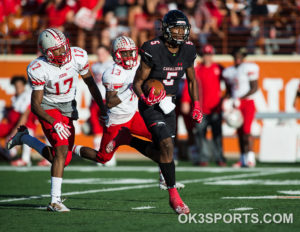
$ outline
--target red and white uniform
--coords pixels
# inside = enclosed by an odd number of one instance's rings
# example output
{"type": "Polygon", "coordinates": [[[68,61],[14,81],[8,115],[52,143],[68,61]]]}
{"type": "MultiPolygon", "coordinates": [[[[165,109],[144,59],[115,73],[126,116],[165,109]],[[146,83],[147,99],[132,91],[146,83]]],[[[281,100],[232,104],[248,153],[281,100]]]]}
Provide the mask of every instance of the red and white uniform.
{"type": "MultiPolygon", "coordinates": [[[[243,63],[238,66],[239,67],[231,66],[227,68],[223,71],[223,75],[226,82],[230,84],[232,88],[231,89],[232,93],[231,93],[233,98],[239,98],[245,95],[250,89],[250,81],[253,81],[258,79],[259,75],[259,68],[257,64],[253,63],[243,63]]],[[[249,96],[248,99],[251,99],[251,96],[249,96]]]]}
{"type": "MultiPolygon", "coordinates": [[[[102,139],[100,148],[98,152],[97,157],[98,162],[105,163],[111,159],[116,149],[110,153],[106,153],[106,147],[109,142],[116,137],[119,131],[123,127],[127,127],[131,132],[133,134],[145,137],[146,138],[151,139],[151,135],[138,111],[138,99],[134,92],[132,92],[132,95],[125,99],[118,105],[109,109],[108,114],[109,118],[104,131],[102,139]]],[[[106,88],[106,91],[114,91],[118,92],[117,95],[122,93],[132,86],[133,81],[138,65],[128,70],[117,64],[114,64],[112,67],[106,70],[103,76],[103,83],[106,88]]]]}
{"type": "MultiPolygon", "coordinates": [[[[131,69],[127,70],[117,64],[115,64],[108,69],[107,69],[103,75],[103,84],[107,91],[115,91],[119,94],[125,91],[132,86],[133,81],[138,65],[137,65],[131,69]]],[[[133,92],[131,97],[126,99],[116,106],[108,110],[108,114],[109,118],[107,126],[108,127],[111,125],[124,123],[130,120],[133,116],[137,110],[138,106],[138,100],[137,96],[133,92]]]]}
{"type": "Polygon", "coordinates": [[[31,95],[31,90],[25,90],[23,93],[18,96],[13,96],[11,100],[12,104],[11,108],[8,112],[6,117],[7,121],[8,122],[1,123],[0,126],[0,137],[4,137],[8,136],[13,128],[15,127],[19,120],[21,116],[27,109],[30,105],[31,95]]]}
{"type": "MultiPolygon", "coordinates": [[[[259,66],[254,63],[245,63],[247,62],[241,64],[237,67],[233,66],[226,68],[223,72],[223,76],[225,80],[231,87],[231,96],[234,98],[240,98],[249,92],[250,88],[250,82],[253,81],[258,80],[259,74],[259,66]]],[[[245,134],[250,134],[251,129],[251,125],[254,119],[255,115],[255,106],[253,98],[252,100],[253,95],[248,96],[248,97],[241,99],[241,103],[239,108],[241,111],[244,118],[244,123],[241,128],[245,134]]]]}
{"type": "MultiPolygon", "coordinates": [[[[72,148],[74,144],[75,132],[73,123],[72,112],[66,111],[66,109],[70,108],[71,104],[75,98],[79,75],[84,75],[88,73],[89,69],[88,57],[86,51],[77,47],[71,47],[71,61],[60,67],[48,62],[46,58],[42,56],[31,62],[27,68],[27,73],[33,90],[43,90],[44,92],[43,101],[46,100],[46,107],[42,105],[46,113],[55,119],[64,123],[71,127],[70,129],[71,135],[68,139],[60,139],[57,133],[53,130],[53,126],[47,122],[40,119],[44,133],[52,146],[55,147],[65,145],[69,146],[69,150],[65,165],[68,165],[72,157],[72,148]]],[[[72,105],[74,107],[73,112],[77,109],[72,105]]]]}
{"type": "Polygon", "coordinates": [[[56,66],[48,62],[45,57],[41,56],[30,63],[27,69],[28,76],[33,89],[34,90],[44,90],[44,98],[49,102],[56,103],[60,103],[69,102],[75,99],[75,95],[78,81],[78,74],[83,75],[87,73],[89,69],[88,57],[86,51],[78,47],[72,47],[71,50],[72,57],[70,62],[66,64],[61,67],[56,66]]]}

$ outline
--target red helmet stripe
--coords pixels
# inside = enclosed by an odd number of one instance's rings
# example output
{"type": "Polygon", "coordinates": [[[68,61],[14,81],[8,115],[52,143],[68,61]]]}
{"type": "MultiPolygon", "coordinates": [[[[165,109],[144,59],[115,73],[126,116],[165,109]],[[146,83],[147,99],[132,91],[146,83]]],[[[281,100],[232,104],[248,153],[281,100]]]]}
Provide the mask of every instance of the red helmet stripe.
{"type": "Polygon", "coordinates": [[[59,34],[54,30],[50,29],[46,29],[53,37],[57,42],[61,43],[62,42],[60,36],[59,38],[59,34]]]}

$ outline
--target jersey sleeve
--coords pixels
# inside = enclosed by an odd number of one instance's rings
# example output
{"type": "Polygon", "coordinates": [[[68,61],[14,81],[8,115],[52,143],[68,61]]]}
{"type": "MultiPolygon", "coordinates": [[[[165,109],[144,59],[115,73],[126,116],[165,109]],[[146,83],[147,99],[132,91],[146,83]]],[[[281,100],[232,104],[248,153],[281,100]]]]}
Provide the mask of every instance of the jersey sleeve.
{"type": "Polygon", "coordinates": [[[76,62],[78,70],[80,75],[84,75],[88,73],[89,69],[89,65],[88,56],[86,51],[78,47],[72,47],[72,55],[76,62]]]}
{"type": "Polygon", "coordinates": [[[122,80],[122,75],[124,75],[124,74],[121,69],[116,66],[112,66],[114,67],[107,69],[104,73],[102,78],[103,84],[105,87],[106,91],[119,91],[122,86],[123,88],[124,82],[120,80],[122,80]]]}
{"type": "Polygon", "coordinates": [[[153,66],[153,61],[152,52],[150,46],[151,46],[149,42],[145,42],[140,49],[141,60],[145,63],[150,67],[152,68],[153,66]]]}
{"type": "Polygon", "coordinates": [[[46,82],[46,78],[45,73],[47,72],[43,72],[43,68],[41,62],[37,60],[35,60],[29,64],[27,68],[27,73],[29,82],[33,90],[43,90],[46,82]]]}
{"type": "Polygon", "coordinates": [[[247,74],[247,75],[250,81],[253,81],[258,79],[259,75],[259,66],[257,64],[251,63],[249,65],[248,63],[247,74]]]}
{"type": "Polygon", "coordinates": [[[196,47],[194,45],[191,41],[187,41],[185,44],[186,48],[188,49],[187,58],[188,67],[194,66],[194,62],[197,57],[196,47]]]}

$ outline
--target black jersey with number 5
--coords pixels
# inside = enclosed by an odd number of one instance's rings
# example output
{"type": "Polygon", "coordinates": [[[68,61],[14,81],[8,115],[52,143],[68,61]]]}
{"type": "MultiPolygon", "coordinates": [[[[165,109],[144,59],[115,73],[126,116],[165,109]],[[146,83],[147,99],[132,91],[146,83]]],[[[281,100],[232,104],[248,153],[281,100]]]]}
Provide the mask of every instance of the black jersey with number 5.
{"type": "Polygon", "coordinates": [[[194,61],[196,57],[196,49],[192,42],[188,41],[181,45],[177,53],[172,53],[169,51],[161,37],[159,37],[152,40],[145,42],[140,49],[140,53],[142,61],[151,67],[151,71],[147,79],[157,79],[161,81],[164,85],[167,94],[176,95],[180,79],[185,75],[186,69],[194,65],[194,61]]]}

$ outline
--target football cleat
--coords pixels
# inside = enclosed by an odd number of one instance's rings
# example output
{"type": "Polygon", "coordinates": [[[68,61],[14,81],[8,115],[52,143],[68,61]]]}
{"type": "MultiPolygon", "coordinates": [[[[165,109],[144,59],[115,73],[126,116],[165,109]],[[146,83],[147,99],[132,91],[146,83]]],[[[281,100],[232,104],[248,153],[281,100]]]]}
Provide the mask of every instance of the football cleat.
{"type": "Polygon", "coordinates": [[[246,156],[247,166],[251,168],[252,168],[256,166],[255,153],[251,151],[252,152],[248,152],[248,154],[246,156]]]}
{"type": "Polygon", "coordinates": [[[10,164],[13,166],[20,167],[28,166],[31,166],[31,163],[30,162],[28,163],[24,161],[24,160],[20,158],[21,159],[18,159],[14,161],[13,160],[10,164]]]}
{"type": "Polygon", "coordinates": [[[242,162],[240,161],[237,162],[232,165],[232,167],[237,168],[241,168],[242,166],[242,162]]]}
{"type": "Polygon", "coordinates": [[[65,206],[62,202],[57,202],[55,203],[49,203],[47,207],[48,212],[49,211],[58,212],[68,212],[71,210],[65,206]]]}
{"type": "Polygon", "coordinates": [[[205,167],[209,165],[209,163],[205,161],[200,161],[197,165],[201,167],[205,167]]]}
{"type": "Polygon", "coordinates": [[[235,163],[231,166],[234,168],[247,168],[248,166],[241,163],[243,162],[239,161],[235,163]]]}
{"type": "Polygon", "coordinates": [[[44,159],[43,159],[37,163],[37,166],[45,166],[43,167],[51,166],[51,164],[48,160],[44,159]]]}
{"type": "Polygon", "coordinates": [[[22,144],[21,139],[22,136],[28,134],[29,134],[28,130],[26,126],[23,125],[19,127],[17,133],[12,137],[11,137],[7,143],[7,149],[9,150],[13,148],[13,147],[17,145],[21,145],[22,144]]]}
{"type": "Polygon", "coordinates": [[[122,127],[119,131],[118,135],[112,140],[107,144],[106,148],[106,152],[109,153],[113,152],[115,149],[122,145],[129,145],[132,138],[132,136],[129,129],[126,127],[122,127]]]}
{"type": "Polygon", "coordinates": [[[223,161],[218,161],[217,164],[217,166],[222,167],[226,167],[227,165],[227,163],[223,161]]]}
{"type": "Polygon", "coordinates": [[[171,207],[177,214],[188,214],[190,213],[190,209],[189,208],[186,204],[181,201],[182,202],[178,202],[178,200],[173,198],[172,200],[171,198],[169,202],[171,207]]]}

